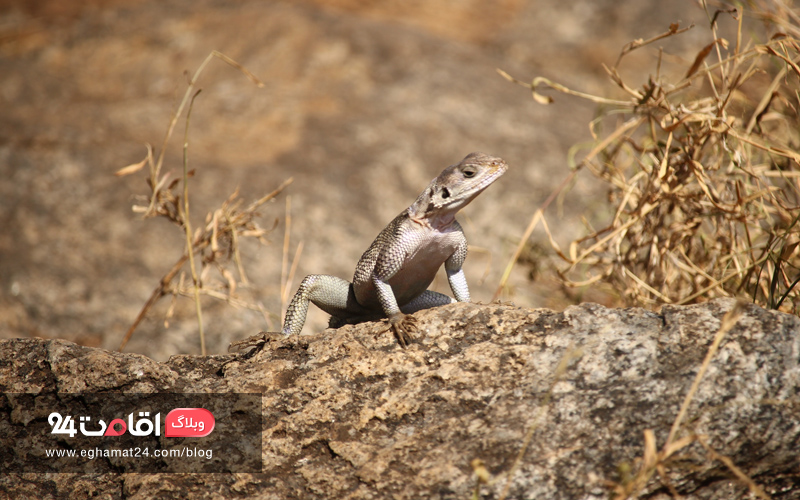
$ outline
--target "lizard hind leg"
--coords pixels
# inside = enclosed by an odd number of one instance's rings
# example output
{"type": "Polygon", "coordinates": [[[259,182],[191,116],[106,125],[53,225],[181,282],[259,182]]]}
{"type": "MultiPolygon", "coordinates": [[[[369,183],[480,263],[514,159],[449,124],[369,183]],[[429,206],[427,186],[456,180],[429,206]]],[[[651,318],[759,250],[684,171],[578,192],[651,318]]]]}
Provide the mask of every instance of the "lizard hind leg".
{"type": "Polygon", "coordinates": [[[406,314],[411,314],[418,311],[456,302],[456,300],[444,294],[429,290],[425,290],[424,292],[414,299],[400,307],[401,311],[406,314]]]}
{"type": "Polygon", "coordinates": [[[309,275],[304,278],[287,308],[282,331],[284,335],[299,334],[305,322],[309,304],[312,303],[332,316],[330,324],[340,326],[347,323],[349,318],[363,315],[365,312],[355,299],[351,283],[338,277],[327,275],[309,275]]]}
{"type": "Polygon", "coordinates": [[[331,315],[331,324],[341,325],[347,323],[348,318],[363,313],[362,309],[355,300],[351,284],[343,279],[327,275],[309,275],[304,278],[287,308],[283,326],[280,333],[272,332],[262,332],[249,338],[231,343],[229,347],[229,351],[253,348],[248,357],[261,350],[270,341],[286,335],[299,334],[303,328],[309,307],[309,303],[313,303],[331,315]]]}

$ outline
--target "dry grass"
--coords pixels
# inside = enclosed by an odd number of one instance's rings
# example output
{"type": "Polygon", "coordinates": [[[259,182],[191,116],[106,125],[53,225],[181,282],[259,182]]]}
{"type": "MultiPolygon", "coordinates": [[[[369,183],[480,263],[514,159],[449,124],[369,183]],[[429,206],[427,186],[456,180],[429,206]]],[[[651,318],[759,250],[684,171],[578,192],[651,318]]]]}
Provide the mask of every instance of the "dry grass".
{"type": "Polygon", "coordinates": [[[147,184],[149,192],[141,197],[142,203],[133,207],[134,212],[141,213],[144,218],[159,217],[166,218],[184,233],[186,243],[182,254],[162,278],[121,341],[119,351],[123,350],[135,330],[158,300],[167,295],[172,296],[172,304],[168,311],[166,321],[171,317],[178,296],[188,296],[194,299],[197,316],[201,353],[206,354],[202,314],[201,295],[218,299],[234,306],[256,310],[267,316],[261,303],[245,301],[236,295],[237,288],[249,285],[239,251],[241,238],[253,238],[266,244],[265,235],[272,230],[261,227],[257,221],[259,207],[283,191],[293,180],[288,179],[273,191],[246,206],[236,190],[215,210],[206,214],[204,224],[193,231],[190,215],[189,192],[189,180],[196,172],[189,169],[188,153],[189,145],[189,128],[192,105],[201,90],[195,90],[199,76],[207,65],[216,57],[239,70],[260,87],[264,85],[241,65],[217,51],[213,51],[203,62],[193,76],[181,101],[169,124],[158,158],[154,158],[153,151],[149,145],[146,158],[140,162],[124,167],[117,172],[118,176],[131,175],[148,166],[147,184]],[[162,172],[165,150],[184,109],[186,109],[185,128],[183,140],[183,176],[175,176],[172,171],[162,172]],[[187,262],[190,279],[186,278],[187,262]]]}
{"type": "MultiPolygon", "coordinates": [[[[614,67],[606,67],[610,79],[627,97],[620,100],[579,93],[543,78],[523,83],[501,72],[508,79],[530,88],[536,101],[546,105],[553,99],[541,93],[546,88],[596,102],[601,106],[600,116],[589,125],[596,144],[571,174],[585,169],[606,185],[610,215],[599,230],[588,226],[588,234],[563,249],[550,237],[552,247],[565,264],[557,270],[561,281],[572,288],[607,283],[625,303],[633,305],[686,304],[718,297],[747,296],[760,305],[797,314],[800,310],[800,225],[800,153],[800,132],[798,82],[800,75],[800,18],[779,2],[755,2],[748,10],[707,8],[709,44],[697,48],[696,56],[678,78],[669,79],[662,72],[662,51],[650,79],[636,86],[625,81],[618,70],[629,52],[681,34],[688,29],[673,25],[664,33],[625,45],[614,67]],[[742,41],[744,15],[757,19],[756,23],[764,27],[763,40],[742,41]],[[718,23],[733,23],[737,40],[726,40],[717,35],[718,23]]],[[[520,242],[520,250],[539,221],[545,224],[544,207],[535,214],[528,231],[520,242]]]]}
{"type": "MultiPolygon", "coordinates": [[[[544,89],[592,101],[600,106],[599,117],[589,125],[595,143],[570,174],[533,215],[498,287],[497,297],[535,228],[541,223],[557,256],[565,263],[557,270],[561,283],[572,288],[604,284],[630,305],[686,304],[721,297],[746,297],[759,305],[796,314],[800,311],[800,174],[800,43],[800,16],[780,2],[753,2],[744,10],[727,6],[717,9],[707,8],[709,38],[677,78],[669,79],[662,70],[663,52],[658,48],[658,61],[650,78],[637,86],[625,81],[619,71],[628,53],[690,30],[673,23],[668,30],[649,39],[634,41],[623,47],[614,66],[605,68],[611,80],[627,97],[611,98],[581,93],[541,77],[524,83],[501,71],[505,78],[530,89],[536,101],[545,105],[554,101],[544,89]],[[607,220],[600,229],[592,228],[586,216],[587,235],[562,248],[551,235],[544,212],[581,171],[588,171],[607,187],[607,220]],[[742,41],[744,16],[764,28],[761,40],[742,41]],[[726,40],[718,35],[718,23],[733,23],[736,40],[726,40]]],[[[665,443],[659,450],[653,429],[644,429],[644,455],[630,464],[622,464],[618,481],[606,481],[611,498],[622,499],[644,496],[658,480],[676,498],[681,497],[669,481],[669,471],[699,448],[709,463],[720,463],[757,498],[769,498],[765,491],[735,465],[731,459],[716,452],[703,437],[683,428],[691,401],[722,340],[737,321],[743,304],[741,300],[726,316],[686,396],[665,443]]],[[[477,477],[474,498],[478,497],[481,485],[493,483],[483,463],[472,463],[477,477]]]]}

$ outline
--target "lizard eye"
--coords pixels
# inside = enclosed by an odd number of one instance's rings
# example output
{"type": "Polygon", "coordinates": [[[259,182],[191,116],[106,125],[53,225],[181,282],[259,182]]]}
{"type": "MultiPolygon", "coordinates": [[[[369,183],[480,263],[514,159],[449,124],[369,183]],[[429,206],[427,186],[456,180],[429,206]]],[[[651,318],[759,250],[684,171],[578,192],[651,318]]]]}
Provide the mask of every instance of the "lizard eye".
{"type": "Polygon", "coordinates": [[[476,174],[476,170],[473,168],[467,168],[462,171],[463,175],[467,178],[471,178],[476,174]]]}

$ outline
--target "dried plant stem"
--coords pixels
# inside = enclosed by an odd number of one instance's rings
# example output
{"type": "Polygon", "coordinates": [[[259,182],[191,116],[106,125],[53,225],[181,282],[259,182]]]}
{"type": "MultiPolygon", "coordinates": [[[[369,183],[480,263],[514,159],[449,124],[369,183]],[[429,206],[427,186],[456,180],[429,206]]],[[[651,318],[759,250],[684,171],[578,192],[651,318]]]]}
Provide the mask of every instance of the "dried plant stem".
{"type": "Polygon", "coordinates": [[[507,264],[498,286],[492,298],[492,301],[497,301],[506,285],[514,266],[518,260],[526,243],[543,216],[544,211],[558,195],[572,180],[576,176],[580,167],[579,165],[576,169],[572,170],[562,182],[550,195],[534,214],[528,226],[519,241],[512,256],[507,264]]]}
{"type": "Polygon", "coordinates": [[[292,284],[302,251],[304,246],[302,240],[298,245],[295,251],[291,264],[289,262],[290,238],[292,222],[291,215],[291,199],[287,195],[285,211],[285,230],[282,253],[281,282],[280,292],[281,304],[281,321],[283,321],[283,315],[286,310],[292,288],[292,284]]]}
{"type": "Polygon", "coordinates": [[[289,268],[288,259],[290,242],[291,224],[291,197],[287,195],[285,203],[285,228],[282,252],[280,285],[281,311],[281,322],[283,322],[284,318],[283,316],[287,306],[288,300],[288,295],[287,276],[289,268]]]}
{"type": "Polygon", "coordinates": [[[620,127],[612,134],[596,145],[592,149],[584,158],[580,164],[568,174],[558,187],[554,189],[545,201],[534,214],[528,226],[519,241],[512,256],[507,264],[494,295],[491,301],[497,301],[506,286],[511,273],[523,250],[525,245],[536,227],[544,215],[544,212],[549,206],[559,195],[573,180],[581,168],[585,165],[592,159],[610,143],[629,130],[638,127],[644,120],[644,118],[630,120],[620,127]]]}
{"type": "MultiPolygon", "coordinates": [[[[154,290],[123,337],[118,350],[122,351],[126,346],[135,331],[158,300],[162,297],[171,293],[172,281],[189,259],[189,255],[184,253],[161,279],[158,286],[154,290]]],[[[246,226],[248,218],[252,217],[256,210],[269,200],[274,198],[293,182],[293,178],[289,178],[274,190],[248,206],[244,211],[232,214],[226,218],[230,229],[226,232],[235,233],[237,228],[246,226]]],[[[192,253],[201,253],[212,244],[207,227],[206,232],[192,244],[192,253]]],[[[249,309],[264,311],[263,305],[247,305],[249,309]]],[[[203,289],[201,293],[214,296],[209,290],[203,289]]],[[[229,296],[226,300],[230,300],[229,296]]]]}
{"type": "MultiPolygon", "coordinates": [[[[262,304],[254,304],[241,300],[235,298],[226,293],[224,293],[204,287],[200,289],[200,294],[208,296],[225,302],[237,308],[243,308],[259,312],[263,314],[266,312],[262,304]]],[[[174,293],[193,298],[195,293],[194,288],[187,290],[179,286],[170,290],[174,293]]]]}
{"type": "Polygon", "coordinates": [[[136,329],[146,316],[149,311],[162,296],[166,295],[172,281],[185,263],[189,260],[189,256],[184,253],[172,267],[161,279],[158,285],[144,305],[124,336],[118,349],[121,353],[126,346],[136,329]]]}
{"type": "Polygon", "coordinates": [[[543,77],[537,77],[530,83],[519,80],[513,77],[497,67],[496,71],[503,77],[511,82],[530,89],[536,101],[543,104],[548,104],[552,102],[552,98],[541,94],[536,90],[540,85],[544,85],[564,94],[576,96],[600,104],[604,104],[625,106],[630,104],[629,102],[604,98],[581,92],[572,90],[563,85],[543,77]]]}
{"type": "MultiPolygon", "coordinates": [[[[249,79],[259,87],[263,87],[264,83],[247,70],[239,63],[227,56],[215,50],[212,50],[194,73],[179,105],[172,117],[166,133],[165,134],[159,154],[156,162],[151,164],[151,170],[150,179],[153,186],[159,185],[159,178],[165,155],[166,148],[184,108],[189,101],[195,94],[194,90],[200,75],[212,59],[216,57],[242,72],[249,79]]],[[[151,198],[151,202],[145,214],[151,214],[155,206],[155,200],[151,198]]]]}
{"type": "Polygon", "coordinates": [[[506,286],[511,273],[523,250],[525,245],[544,214],[541,208],[534,213],[528,226],[519,241],[512,256],[509,260],[495,292],[492,298],[492,302],[498,300],[506,286]]]}
{"type": "Polygon", "coordinates": [[[698,291],[691,295],[685,297],[675,303],[677,305],[682,305],[690,303],[694,300],[704,295],[710,291],[716,288],[722,287],[723,284],[737,276],[741,276],[765,262],[769,259],[770,255],[767,253],[758,260],[753,262],[748,268],[743,269],[740,271],[735,271],[720,279],[714,282],[710,285],[698,291]]]}
{"type": "MultiPolygon", "coordinates": [[[[194,296],[195,306],[198,324],[198,331],[200,339],[201,355],[206,356],[206,350],[200,293],[201,284],[196,269],[192,241],[192,234],[190,218],[189,201],[189,193],[188,182],[189,178],[188,161],[188,149],[189,145],[188,134],[191,114],[194,102],[201,90],[197,90],[192,96],[187,113],[184,137],[183,152],[183,193],[184,211],[183,218],[186,241],[186,253],[189,257],[189,264],[194,286],[194,296]]],[[[212,242],[216,241],[212,237],[212,242]]]]}
{"type": "Polygon", "coordinates": [[[733,328],[741,316],[746,303],[742,301],[737,301],[732,309],[726,313],[721,322],[720,328],[716,334],[700,368],[694,379],[689,391],[686,395],[676,418],[673,423],[664,446],[665,451],[672,444],[687,412],[689,406],[697,391],[698,387],[719,347],[726,334],[733,328]]]}
{"type": "MultiPolygon", "coordinates": [[[[188,180],[195,171],[189,170],[188,151],[188,136],[191,111],[195,100],[200,91],[195,89],[199,76],[212,59],[217,58],[240,71],[261,88],[264,84],[237,62],[216,51],[212,51],[201,64],[192,77],[180,103],[170,120],[158,159],[154,159],[153,149],[148,145],[145,160],[127,166],[117,171],[116,176],[132,175],[149,164],[150,168],[148,183],[151,191],[148,195],[147,206],[133,205],[134,212],[142,213],[144,217],[160,216],[179,226],[184,234],[185,248],[182,256],[163,277],[122,339],[120,350],[124,349],[135,330],[160,297],[167,295],[184,295],[183,277],[181,273],[181,284],[175,286],[171,283],[184,264],[189,263],[193,283],[192,289],[200,335],[201,353],[206,354],[201,295],[206,295],[224,300],[230,304],[261,311],[268,326],[272,324],[261,304],[250,304],[235,297],[237,282],[232,271],[225,266],[232,259],[238,273],[239,280],[245,287],[249,284],[240,253],[240,236],[250,237],[264,243],[264,235],[271,231],[260,227],[255,218],[259,215],[257,211],[262,205],[279,194],[293,181],[290,177],[276,189],[241,210],[242,201],[238,196],[238,189],[223,202],[221,207],[207,214],[205,225],[193,232],[190,217],[190,206],[188,180]],[[183,147],[183,178],[173,179],[171,173],[161,174],[166,147],[183,112],[187,107],[183,147]],[[223,288],[227,288],[227,295],[213,290],[214,282],[209,286],[207,273],[215,267],[221,277],[217,283],[223,288]],[[196,263],[195,254],[200,257],[196,263]]],[[[173,315],[174,301],[166,316],[173,315]]]]}
{"type": "Polygon", "coordinates": [[[650,44],[659,40],[685,32],[693,28],[693,24],[685,28],[679,28],[679,24],[675,23],[669,26],[669,30],[663,33],[646,40],[637,39],[625,45],[621,51],[614,67],[617,68],[624,56],[632,51],[650,44]]]}
{"type": "Polygon", "coordinates": [[[721,462],[735,475],[738,480],[747,485],[752,493],[759,498],[766,500],[770,500],[772,498],[758,484],[738,467],[733,462],[729,457],[720,454],[711,448],[703,436],[697,436],[697,440],[707,452],[712,460],[717,460],[721,462]]]}
{"type": "Polygon", "coordinates": [[[299,242],[293,257],[291,265],[285,283],[284,288],[287,292],[286,298],[288,303],[289,292],[291,292],[294,279],[301,255],[304,247],[303,241],[299,242]]]}
{"type": "MultiPolygon", "coordinates": [[[[246,287],[250,284],[247,278],[240,254],[239,245],[239,237],[237,231],[231,232],[233,252],[233,259],[237,269],[242,285],[246,287]]],[[[227,226],[233,226],[232,222],[227,212],[225,215],[227,226]]]]}

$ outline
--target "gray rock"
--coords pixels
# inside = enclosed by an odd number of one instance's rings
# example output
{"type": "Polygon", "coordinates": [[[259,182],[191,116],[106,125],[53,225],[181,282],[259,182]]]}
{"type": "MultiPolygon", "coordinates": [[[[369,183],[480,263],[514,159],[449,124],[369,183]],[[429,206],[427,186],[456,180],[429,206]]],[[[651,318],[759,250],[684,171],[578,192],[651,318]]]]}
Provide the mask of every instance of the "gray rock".
{"type": "MultiPolygon", "coordinates": [[[[532,437],[510,484],[509,498],[609,498],[612,487],[632,480],[645,453],[645,430],[652,430],[659,452],[724,316],[735,304],[734,300],[718,300],[693,307],[664,306],[660,314],[640,309],[609,309],[592,303],[568,308],[564,312],[499,305],[456,304],[419,313],[418,342],[403,351],[381,323],[367,323],[295,338],[276,338],[255,356],[176,356],[162,364],[139,355],[115,353],[56,340],[8,340],[0,342],[0,415],[4,437],[30,424],[10,393],[34,393],[44,400],[60,393],[102,391],[262,392],[263,472],[259,474],[0,474],[0,490],[10,497],[61,498],[69,497],[128,498],[470,498],[477,482],[470,463],[480,458],[493,478],[480,488],[480,498],[499,498],[529,429],[532,437]],[[557,369],[564,358],[569,361],[565,370],[557,369]]],[[[750,498],[754,496],[723,461],[727,459],[774,498],[800,499],[800,319],[746,304],[741,317],[724,338],[694,396],[677,437],[700,435],[711,451],[693,439],[665,462],[666,478],[654,474],[638,494],[648,498],[671,498],[670,487],[688,499],[750,498]]],[[[4,449],[14,445],[2,436],[4,449]]]]}

